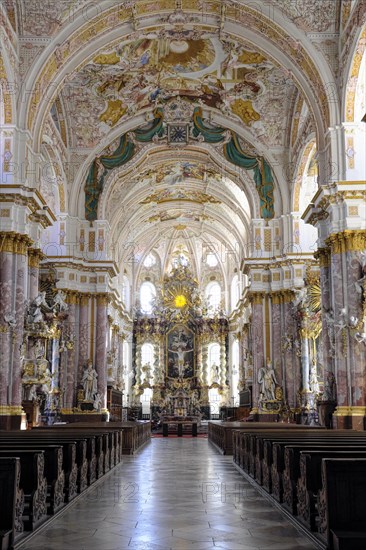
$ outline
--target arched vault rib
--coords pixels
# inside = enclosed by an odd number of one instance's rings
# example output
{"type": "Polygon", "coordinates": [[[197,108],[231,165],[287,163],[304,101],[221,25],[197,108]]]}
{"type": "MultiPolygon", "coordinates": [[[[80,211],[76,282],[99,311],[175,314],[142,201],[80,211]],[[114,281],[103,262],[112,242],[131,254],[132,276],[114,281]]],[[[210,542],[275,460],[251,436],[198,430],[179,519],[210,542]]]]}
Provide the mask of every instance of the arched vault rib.
{"type": "MultiPolygon", "coordinates": [[[[258,194],[253,182],[246,172],[233,172],[233,166],[223,158],[223,162],[217,165],[217,151],[213,147],[202,145],[198,147],[189,147],[179,151],[168,150],[154,145],[142,151],[141,157],[119,169],[113,170],[106,180],[103,192],[100,198],[99,209],[99,219],[109,219],[108,208],[108,203],[113,192],[117,185],[121,185],[120,179],[126,180],[130,180],[130,174],[135,178],[140,174],[148,167],[150,168],[161,165],[161,163],[171,161],[180,162],[185,159],[191,162],[205,163],[209,167],[217,168],[217,173],[224,178],[226,177],[237,185],[240,190],[244,193],[248,202],[249,211],[245,213],[244,218],[247,224],[251,218],[260,217],[259,212],[259,199],[258,194]]],[[[140,183],[133,187],[132,192],[136,198],[136,192],[139,192],[140,183]]],[[[240,203],[236,206],[240,209],[240,203]]]]}

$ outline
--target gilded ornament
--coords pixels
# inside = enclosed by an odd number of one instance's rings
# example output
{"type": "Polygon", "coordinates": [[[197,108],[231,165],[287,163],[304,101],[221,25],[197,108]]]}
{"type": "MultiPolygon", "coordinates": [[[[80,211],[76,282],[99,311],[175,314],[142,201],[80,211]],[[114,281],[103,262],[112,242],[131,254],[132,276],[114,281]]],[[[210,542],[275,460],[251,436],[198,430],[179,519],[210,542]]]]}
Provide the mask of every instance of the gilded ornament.
{"type": "Polygon", "coordinates": [[[258,112],[253,108],[252,101],[248,100],[238,99],[231,103],[231,108],[232,112],[240,118],[246,125],[250,125],[253,122],[260,120],[260,116],[258,112]]]}

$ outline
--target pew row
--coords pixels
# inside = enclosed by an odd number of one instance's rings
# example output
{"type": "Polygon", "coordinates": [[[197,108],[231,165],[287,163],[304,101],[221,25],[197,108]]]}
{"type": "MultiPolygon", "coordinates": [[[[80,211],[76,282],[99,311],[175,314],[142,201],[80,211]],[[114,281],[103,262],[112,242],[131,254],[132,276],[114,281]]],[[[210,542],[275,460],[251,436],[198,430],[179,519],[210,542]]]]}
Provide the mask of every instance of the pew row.
{"type": "Polygon", "coordinates": [[[0,479],[1,485],[0,489],[4,488],[6,500],[0,500],[0,514],[4,519],[0,529],[0,550],[9,550],[31,532],[35,530],[93,483],[122,461],[123,430],[119,427],[108,429],[104,427],[75,429],[68,425],[62,430],[52,427],[27,431],[0,432],[0,460],[9,462],[3,462],[5,470],[15,471],[9,478],[9,482],[17,474],[17,483],[15,487],[15,501],[13,496],[14,485],[5,483],[5,473],[0,479]]]}
{"type": "MultiPolygon", "coordinates": [[[[340,513],[338,509],[348,496],[348,491],[343,490],[348,479],[350,486],[355,483],[352,472],[352,463],[359,464],[360,473],[360,486],[366,481],[366,473],[362,469],[366,463],[366,435],[362,432],[335,430],[328,431],[310,428],[290,430],[287,428],[282,430],[277,426],[273,429],[264,428],[256,430],[252,427],[233,431],[233,460],[238,469],[244,473],[267,492],[269,498],[278,503],[286,513],[291,513],[294,522],[304,527],[326,548],[340,550],[366,548],[366,527],[355,520],[360,514],[354,516],[346,515],[341,523],[336,519],[340,513]],[[339,471],[331,465],[325,473],[326,464],[334,464],[341,464],[339,471]],[[330,480],[329,487],[325,484],[326,474],[330,480]]],[[[357,508],[362,508],[362,517],[365,507],[366,492],[355,492],[358,497],[357,508]]]]}
{"type": "MultiPolygon", "coordinates": [[[[119,445],[118,456],[134,454],[140,450],[145,444],[151,440],[151,421],[127,421],[125,422],[99,422],[94,424],[82,422],[77,422],[69,424],[63,424],[54,426],[54,429],[63,430],[71,429],[83,431],[88,430],[102,430],[109,432],[118,430],[123,431],[123,439],[121,435],[121,445],[119,445]]],[[[36,428],[42,431],[47,428],[36,428]]]]}

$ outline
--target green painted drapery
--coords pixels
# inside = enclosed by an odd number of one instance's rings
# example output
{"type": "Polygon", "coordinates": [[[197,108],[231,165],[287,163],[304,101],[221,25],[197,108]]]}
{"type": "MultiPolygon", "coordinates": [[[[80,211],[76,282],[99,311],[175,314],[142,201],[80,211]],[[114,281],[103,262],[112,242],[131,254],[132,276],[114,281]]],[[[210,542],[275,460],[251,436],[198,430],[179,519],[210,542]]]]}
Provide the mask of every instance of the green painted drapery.
{"type": "MultiPolygon", "coordinates": [[[[85,189],[85,214],[87,220],[92,221],[97,220],[97,213],[99,198],[104,186],[104,181],[108,171],[121,166],[131,160],[135,153],[135,146],[133,142],[129,140],[128,135],[125,134],[121,136],[117,149],[109,156],[102,156],[95,159],[91,166],[87,177],[85,189]],[[103,172],[100,167],[104,168],[103,172]]],[[[160,108],[155,110],[152,122],[145,126],[134,131],[136,141],[143,142],[148,142],[152,140],[155,135],[161,136],[163,132],[163,110],[160,108]]]]}
{"type": "MultiPolygon", "coordinates": [[[[222,127],[218,127],[207,124],[202,116],[202,107],[196,107],[193,114],[193,135],[197,138],[200,134],[207,143],[215,144],[225,141],[223,148],[225,158],[232,163],[246,170],[253,170],[256,187],[260,200],[261,217],[265,219],[273,219],[274,213],[273,178],[270,166],[263,157],[250,155],[241,148],[238,136],[235,132],[229,131],[230,140],[226,143],[228,130],[222,127]]],[[[117,149],[109,156],[101,156],[93,161],[88,174],[85,189],[85,211],[86,219],[90,221],[97,219],[98,202],[104,186],[104,181],[108,171],[123,165],[133,158],[136,151],[134,141],[145,143],[152,141],[155,136],[161,137],[164,133],[163,118],[164,117],[162,108],[157,108],[154,112],[154,118],[150,123],[134,131],[134,140],[130,140],[126,133],[121,137],[117,149]]]]}
{"type": "MultiPolygon", "coordinates": [[[[254,179],[260,199],[261,216],[265,219],[273,219],[274,213],[273,178],[271,168],[265,159],[260,156],[254,156],[247,153],[242,149],[237,134],[231,131],[231,140],[224,144],[224,157],[232,163],[245,169],[254,171],[254,179]]],[[[194,128],[193,132],[196,137],[201,134],[207,143],[219,143],[225,139],[227,130],[221,127],[212,127],[207,125],[202,117],[202,111],[201,107],[197,107],[194,111],[193,119],[194,123],[194,128]]]]}

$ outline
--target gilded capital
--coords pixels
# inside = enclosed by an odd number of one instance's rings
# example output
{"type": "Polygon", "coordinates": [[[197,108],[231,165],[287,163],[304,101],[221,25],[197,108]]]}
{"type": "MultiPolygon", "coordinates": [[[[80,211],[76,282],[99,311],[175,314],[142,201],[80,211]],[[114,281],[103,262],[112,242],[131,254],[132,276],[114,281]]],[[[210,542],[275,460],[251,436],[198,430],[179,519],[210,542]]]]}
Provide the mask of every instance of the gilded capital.
{"type": "Polygon", "coordinates": [[[12,232],[0,232],[0,241],[1,245],[0,248],[0,252],[5,252],[20,255],[27,255],[29,248],[33,242],[29,237],[25,235],[12,232]]]}
{"type": "Polygon", "coordinates": [[[34,268],[39,268],[40,260],[41,260],[46,257],[45,256],[40,249],[33,248],[29,248],[28,251],[28,266],[34,268]]]}
{"type": "Polygon", "coordinates": [[[319,261],[319,267],[324,268],[329,267],[330,263],[330,256],[331,252],[330,248],[326,247],[322,247],[324,248],[320,248],[314,253],[314,257],[319,261]]]}
{"type": "Polygon", "coordinates": [[[332,254],[340,254],[344,252],[357,251],[361,251],[365,250],[366,246],[366,230],[345,230],[345,231],[333,234],[330,235],[326,241],[326,245],[330,247],[332,254]]]}

